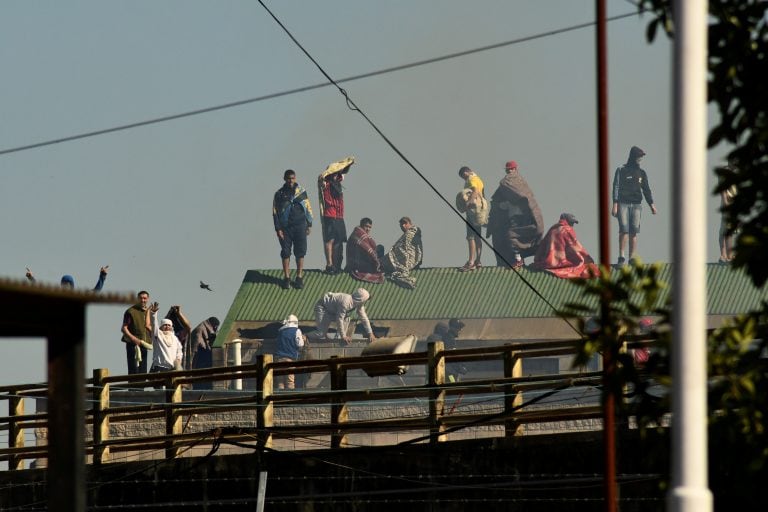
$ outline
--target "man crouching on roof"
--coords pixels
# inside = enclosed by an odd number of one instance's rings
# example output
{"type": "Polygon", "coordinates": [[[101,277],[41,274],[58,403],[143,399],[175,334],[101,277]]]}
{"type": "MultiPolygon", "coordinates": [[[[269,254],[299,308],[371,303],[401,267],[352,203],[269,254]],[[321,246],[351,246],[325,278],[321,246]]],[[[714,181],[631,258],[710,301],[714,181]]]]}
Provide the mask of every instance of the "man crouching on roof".
{"type": "Polygon", "coordinates": [[[328,292],[315,304],[316,333],[320,340],[327,338],[327,332],[331,323],[335,321],[337,325],[337,337],[340,336],[346,343],[350,343],[351,339],[347,332],[349,324],[349,313],[355,309],[359,318],[362,322],[367,335],[368,342],[376,339],[363,304],[370,298],[369,292],[363,288],[359,288],[351,294],[328,292]]]}

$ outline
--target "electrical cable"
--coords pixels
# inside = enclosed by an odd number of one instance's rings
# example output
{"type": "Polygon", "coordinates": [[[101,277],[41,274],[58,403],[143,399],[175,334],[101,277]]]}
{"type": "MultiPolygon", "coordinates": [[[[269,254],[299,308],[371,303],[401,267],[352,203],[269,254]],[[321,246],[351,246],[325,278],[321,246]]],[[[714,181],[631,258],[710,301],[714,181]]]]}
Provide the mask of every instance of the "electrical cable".
{"type": "MultiPolygon", "coordinates": [[[[349,95],[324,69],[317,61],[301,44],[268,7],[264,4],[263,0],[258,0],[259,3],[285,33],[315,66],[328,81],[335,86],[345,99],[347,104],[350,109],[360,114],[368,124],[401,159],[407,166],[411,168],[445,205],[465,223],[499,259],[512,269],[528,288],[557,314],[557,309],[530,281],[521,274],[518,268],[514,268],[512,264],[496,249],[488,241],[456,208],[430,181],[383,132],[356,104],[349,95]]],[[[585,335],[565,317],[559,317],[582,339],[585,335]]]]}
{"type": "MultiPolygon", "coordinates": [[[[0,156],[44,147],[141,127],[185,118],[233,108],[290,95],[306,92],[330,86],[328,82],[323,82],[260,96],[174,114],[87,132],[0,150],[0,156]]],[[[524,37],[422,60],[351,76],[336,80],[336,84],[349,82],[405,70],[487,51],[586,28],[595,25],[597,22],[587,22],[524,37]]],[[[607,18],[608,22],[618,20],[636,15],[636,13],[627,13],[607,18]]]]}

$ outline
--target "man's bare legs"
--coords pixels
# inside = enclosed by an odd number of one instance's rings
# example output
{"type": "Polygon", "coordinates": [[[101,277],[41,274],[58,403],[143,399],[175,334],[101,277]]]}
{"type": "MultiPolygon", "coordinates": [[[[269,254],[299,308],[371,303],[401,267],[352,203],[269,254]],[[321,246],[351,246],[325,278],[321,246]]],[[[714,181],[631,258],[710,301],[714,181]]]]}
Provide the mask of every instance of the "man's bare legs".
{"type": "Polygon", "coordinates": [[[467,238],[468,248],[468,263],[474,265],[478,265],[481,261],[482,247],[482,240],[474,237],[470,238],[467,238]]]}
{"type": "Polygon", "coordinates": [[[720,254],[719,263],[725,263],[729,262],[734,258],[733,241],[733,237],[726,235],[721,229],[721,233],[719,235],[720,254]]]}
{"type": "Polygon", "coordinates": [[[625,252],[626,244],[627,246],[628,235],[627,233],[619,233],[619,261],[620,263],[624,261],[625,252]]]}
{"type": "Polygon", "coordinates": [[[468,239],[468,262],[473,265],[476,263],[477,257],[476,247],[476,243],[474,239],[468,239]]]}
{"type": "Polygon", "coordinates": [[[637,234],[632,234],[629,238],[629,258],[630,260],[635,256],[637,243],[637,234]]]}
{"type": "Polygon", "coordinates": [[[289,279],[290,277],[290,267],[289,269],[290,259],[288,258],[284,258],[286,259],[282,259],[282,267],[284,275],[284,277],[289,279]]]}
{"type": "Polygon", "coordinates": [[[330,268],[334,267],[333,260],[333,249],[335,241],[336,240],[332,239],[324,243],[324,249],[326,260],[326,270],[330,269],[330,268]]]}
{"type": "MultiPolygon", "coordinates": [[[[290,259],[282,259],[282,266],[283,270],[284,278],[290,279],[290,259]]],[[[297,272],[297,277],[302,278],[303,276],[303,264],[304,258],[296,258],[297,272]]]]}

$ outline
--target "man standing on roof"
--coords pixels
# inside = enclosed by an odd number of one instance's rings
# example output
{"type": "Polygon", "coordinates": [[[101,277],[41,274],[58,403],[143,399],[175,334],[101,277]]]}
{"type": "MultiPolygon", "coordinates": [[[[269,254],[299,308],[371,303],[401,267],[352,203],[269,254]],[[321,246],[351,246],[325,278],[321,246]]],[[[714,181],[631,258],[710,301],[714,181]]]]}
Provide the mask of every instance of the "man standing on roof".
{"type": "Polygon", "coordinates": [[[337,325],[337,334],[348,344],[351,340],[348,332],[349,320],[349,314],[352,310],[356,310],[358,317],[362,322],[369,342],[376,339],[364,306],[371,296],[365,288],[359,288],[351,294],[328,292],[317,302],[314,308],[317,334],[320,339],[326,338],[328,329],[331,323],[335,321],[337,325]]]}
{"type": "Polygon", "coordinates": [[[343,260],[343,245],[347,240],[346,228],[344,218],[344,202],[342,182],[354,161],[353,156],[332,164],[318,177],[319,200],[326,265],[325,272],[329,274],[335,274],[340,272],[343,260]]]}
{"type": "Polygon", "coordinates": [[[612,215],[618,219],[619,229],[619,252],[618,265],[625,264],[625,248],[629,238],[629,259],[633,258],[636,252],[637,244],[637,235],[640,231],[640,224],[642,209],[642,202],[643,196],[650,207],[652,214],[657,214],[646,172],[640,166],[640,161],[646,153],[637,146],[633,146],[630,150],[629,156],[626,164],[616,169],[613,184],[613,198],[612,215]]]}
{"type": "Polygon", "coordinates": [[[505,165],[505,177],[500,181],[499,186],[492,196],[490,214],[488,225],[488,234],[493,240],[493,247],[502,257],[497,256],[497,265],[502,266],[508,266],[514,269],[523,267],[525,257],[534,255],[544,232],[544,225],[541,211],[532,191],[527,182],[521,175],[516,161],[508,161],[505,165]]]}
{"type": "Polygon", "coordinates": [[[465,181],[464,188],[457,199],[457,205],[462,213],[466,211],[466,237],[468,245],[468,260],[465,265],[459,268],[460,271],[471,271],[481,267],[482,241],[481,231],[483,226],[487,225],[488,211],[488,204],[485,198],[483,182],[479,176],[468,167],[464,166],[459,169],[459,176],[465,181]]]}
{"type": "Polygon", "coordinates": [[[303,278],[303,264],[307,249],[307,238],[311,230],[313,217],[310,203],[306,191],[296,181],[296,173],[289,169],[284,172],[284,185],[275,193],[273,201],[273,220],[276,233],[280,243],[283,274],[284,278],[281,284],[283,289],[289,289],[291,285],[290,272],[290,257],[292,248],[296,260],[297,276],[292,286],[297,289],[302,289],[304,285],[303,278]]]}

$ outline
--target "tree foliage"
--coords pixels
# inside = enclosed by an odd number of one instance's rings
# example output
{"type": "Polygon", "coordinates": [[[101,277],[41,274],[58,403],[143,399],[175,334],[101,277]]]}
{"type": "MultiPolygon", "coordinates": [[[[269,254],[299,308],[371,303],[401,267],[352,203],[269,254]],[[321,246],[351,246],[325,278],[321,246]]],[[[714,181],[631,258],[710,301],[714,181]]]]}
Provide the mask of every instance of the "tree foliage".
{"type": "MultiPolygon", "coordinates": [[[[632,417],[643,434],[652,429],[664,431],[671,409],[671,326],[675,316],[667,303],[659,305],[659,294],[667,285],[659,279],[659,265],[644,266],[634,261],[615,272],[604,268],[600,276],[589,280],[573,280],[573,284],[581,288],[583,301],[566,305],[559,313],[563,316],[575,319],[582,333],[580,349],[573,366],[582,366],[596,354],[609,354],[616,363],[613,372],[607,375],[607,383],[616,398],[616,412],[626,424],[632,417]],[[622,349],[645,339],[655,340],[650,357],[642,365],[633,359],[631,352],[622,349]],[[653,314],[657,319],[650,332],[640,333],[641,318],[653,314]],[[595,298],[602,299],[604,306],[596,305],[595,298]]],[[[768,480],[768,304],[763,303],[761,310],[742,315],[726,322],[708,335],[708,416],[712,462],[710,472],[717,508],[747,511],[766,509],[766,498],[756,487],[768,480]]],[[[686,358],[681,352],[677,357],[686,358]]]]}
{"type": "MultiPolygon", "coordinates": [[[[768,248],[768,81],[763,76],[768,70],[768,2],[761,0],[709,0],[708,53],[708,101],[716,106],[719,116],[709,134],[708,143],[711,148],[724,142],[732,148],[728,155],[729,165],[716,170],[719,179],[715,194],[734,186],[738,190],[734,200],[723,208],[727,223],[736,229],[736,257],[733,266],[744,268],[758,288],[768,281],[768,266],[764,262],[768,248]]],[[[708,411],[710,427],[710,449],[718,449],[719,456],[710,469],[716,489],[715,500],[725,508],[733,510],[765,510],[767,500],[760,486],[768,479],[768,302],[759,308],[725,323],[708,336],[708,411]]],[[[576,283],[583,288],[585,296],[597,296],[607,301],[600,324],[593,330],[587,329],[584,319],[579,322],[584,334],[578,362],[586,361],[596,352],[616,354],[616,372],[609,383],[616,396],[622,396],[619,390],[630,390],[617,410],[621,413],[635,416],[641,428],[658,426],[669,411],[668,392],[671,388],[669,328],[673,313],[667,306],[653,308],[655,297],[663,285],[658,281],[656,268],[633,265],[611,274],[606,268],[600,278],[576,283]],[[639,315],[653,313],[661,317],[652,335],[659,339],[649,360],[641,368],[619,350],[637,330],[639,315]]],[[[660,32],[674,38],[673,0],[638,0],[639,12],[651,12],[653,16],[647,26],[646,37],[651,43],[660,32]]],[[[570,304],[560,313],[570,317],[602,314],[579,304],[570,304]]]]}
{"type": "MultiPolygon", "coordinates": [[[[764,76],[768,67],[768,3],[763,0],[709,0],[708,51],[708,101],[716,106],[720,118],[709,133],[708,145],[712,147],[724,142],[733,148],[727,157],[731,165],[717,169],[719,181],[714,193],[718,194],[733,185],[738,193],[732,203],[723,208],[727,224],[737,230],[735,267],[745,267],[757,287],[762,286],[768,279],[768,267],[764,261],[768,246],[768,83],[764,76]]],[[[651,11],[655,17],[648,23],[646,38],[652,43],[660,29],[674,39],[674,19],[671,0],[640,0],[639,11],[651,11]]]]}
{"type": "Polygon", "coordinates": [[[644,265],[634,258],[631,263],[613,272],[604,266],[600,275],[593,279],[585,280],[572,280],[573,284],[582,288],[582,296],[587,304],[601,303],[605,306],[586,306],[582,303],[569,303],[559,312],[560,316],[575,320],[582,333],[581,344],[573,366],[583,366],[596,354],[607,354],[615,363],[614,370],[607,375],[607,384],[615,397],[622,397],[616,403],[619,414],[625,417],[634,416],[641,430],[662,425],[664,416],[670,412],[668,389],[670,383],[669,360],[669,309],[659,302],[659,294],[668,286],[659,278],[660,264],[644,265]],[[650,339],[657,340],[649,359],[642,365],[636,364],[632,352],[631,344],[650,339]],[[659,319],[650,331],[643,332],[640,326],[641,320],[651,314],[659,319]]]}

